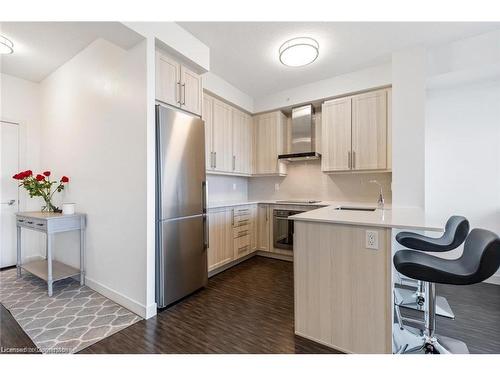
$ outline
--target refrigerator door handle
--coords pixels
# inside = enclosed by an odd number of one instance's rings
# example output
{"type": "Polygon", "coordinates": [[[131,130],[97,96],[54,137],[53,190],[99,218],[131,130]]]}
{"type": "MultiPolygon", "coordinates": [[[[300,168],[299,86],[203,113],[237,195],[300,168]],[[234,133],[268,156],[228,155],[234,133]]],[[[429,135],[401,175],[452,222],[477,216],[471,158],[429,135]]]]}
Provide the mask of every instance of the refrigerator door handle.
{"type": "Polygon", "coordinates": [[[204,235],[205,239],[204,244],[206,250],[210,249],[209,248],[210,241],[209,236],[209,218],[208,214],[205,214],[204,217],[204,235]]]}
{"type": "Polygon", "coordinates": [[[204,243],[205,249],[209,249],[209,229],[208,224],[207,202],[207,196],[206,181],[202,181],[202,204],[203,220],[204,230],[203,228],[204,238],[204,243]]]}

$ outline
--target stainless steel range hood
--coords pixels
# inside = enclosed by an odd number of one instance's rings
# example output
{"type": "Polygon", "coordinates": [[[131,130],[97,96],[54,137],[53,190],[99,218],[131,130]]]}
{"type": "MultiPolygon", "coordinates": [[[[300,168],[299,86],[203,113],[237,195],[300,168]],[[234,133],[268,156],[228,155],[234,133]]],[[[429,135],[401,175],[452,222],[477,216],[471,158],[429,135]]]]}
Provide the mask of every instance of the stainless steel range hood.
{"type": "Polygon", "coordinates": [[[321,155],[315,151],[315,129],[313,119],[314,110],[312,104],[297,107],[292,109],[291,143],[291,152],[287,154],[278,155],[278,159],[282,161],[298,161],[319,159],[321,155]]]}

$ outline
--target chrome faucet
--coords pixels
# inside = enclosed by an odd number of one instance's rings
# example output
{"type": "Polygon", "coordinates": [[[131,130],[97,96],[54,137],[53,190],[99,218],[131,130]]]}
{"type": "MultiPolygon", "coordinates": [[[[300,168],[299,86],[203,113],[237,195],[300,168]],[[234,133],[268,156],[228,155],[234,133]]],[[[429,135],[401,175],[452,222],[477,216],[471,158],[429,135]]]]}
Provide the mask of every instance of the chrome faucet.
{"type": "Polygon", "coordinates": [[[379,209],[383,209],[385,204],[385,203],[382,186],[377,180],[371,180],[368,182],[378,185],[380,189],[379,195],[377,203],[379,209]]]}

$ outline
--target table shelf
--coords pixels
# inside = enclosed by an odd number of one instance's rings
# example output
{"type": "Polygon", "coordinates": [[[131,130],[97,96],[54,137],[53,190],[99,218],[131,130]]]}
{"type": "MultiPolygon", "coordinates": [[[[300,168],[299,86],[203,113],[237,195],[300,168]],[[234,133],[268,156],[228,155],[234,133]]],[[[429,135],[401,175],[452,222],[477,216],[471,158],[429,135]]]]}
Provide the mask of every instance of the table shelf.
{"type": "MultiPolygon", "coordinates": [[[[75,276],[80,275],[80,270],[55,260],[52,260],[52,277],[53,281],[60,280],[75,276]]],[[[34,260],[22,265],[21,268],[38,277],[46,281],[48,280],[48,260],[41,258],[43,259],[34,260]]]]}

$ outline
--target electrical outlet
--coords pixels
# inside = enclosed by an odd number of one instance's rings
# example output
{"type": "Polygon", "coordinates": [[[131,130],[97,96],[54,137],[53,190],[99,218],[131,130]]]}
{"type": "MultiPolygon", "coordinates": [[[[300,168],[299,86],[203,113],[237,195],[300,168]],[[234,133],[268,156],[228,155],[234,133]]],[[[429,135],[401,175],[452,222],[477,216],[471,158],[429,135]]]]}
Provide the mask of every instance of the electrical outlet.
{"type": "Polygon", "coordinates": [[[368,230],[366,232],[366,248],[369,249],[373,249],[377,250],[379,249],[378,236],[378,231],[368,230]]]}
{"type": "Polygon", "coordinates": [[[279,183],[275,183],[275,190],[276,192],[279,191],[280,187],[279,183]]]}

